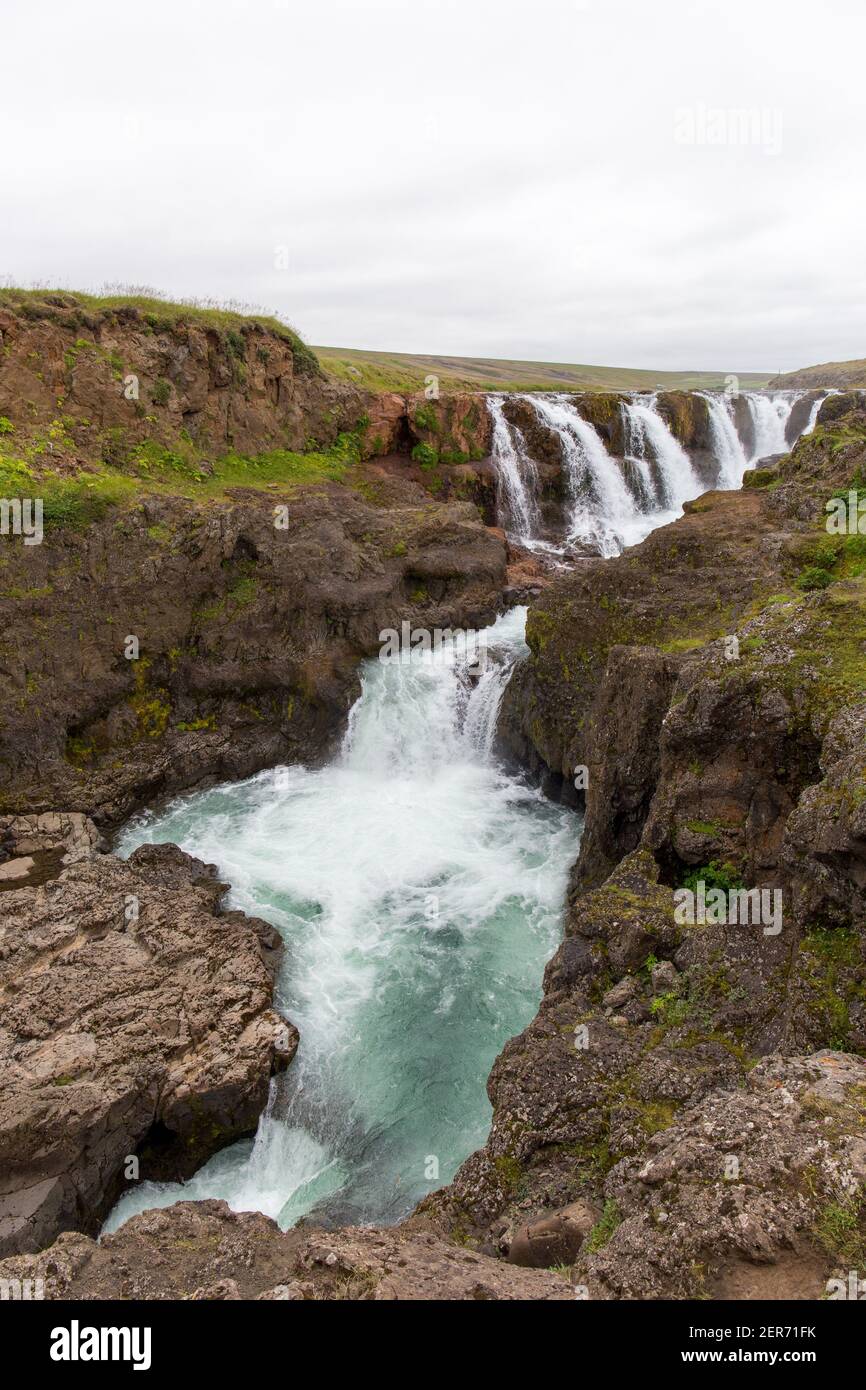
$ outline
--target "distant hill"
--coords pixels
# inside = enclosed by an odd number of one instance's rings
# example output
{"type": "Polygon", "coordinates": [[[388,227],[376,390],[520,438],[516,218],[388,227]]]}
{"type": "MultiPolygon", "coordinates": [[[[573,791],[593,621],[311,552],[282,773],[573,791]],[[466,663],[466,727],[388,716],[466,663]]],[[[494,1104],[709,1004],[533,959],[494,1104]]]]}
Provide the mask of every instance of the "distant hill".
{"type": "MultiPolygon", "coordinates": [[[[426,376],[438,375],[441,387],[448,390],[558,390],[701,389],[723,388],[729,374],[725,372],[675,372],[504,359],[425,355],[317,346],[313,348],[326,372],[335,377],[374,390],[403,392],[423,389],[426,376]]],[[[765,386],[770,374],[740,373],[737,378],[742,386],[753,389],[765,386]]]]}
{"type": "Polygon", "coordinates": [[[827,363],[804,368],[774,377],[769,384],[771,387],[807,389],[821,387],[831,387],[842,389],[857,387],[866,388],[866,358],[848,361],[827,363]]]}

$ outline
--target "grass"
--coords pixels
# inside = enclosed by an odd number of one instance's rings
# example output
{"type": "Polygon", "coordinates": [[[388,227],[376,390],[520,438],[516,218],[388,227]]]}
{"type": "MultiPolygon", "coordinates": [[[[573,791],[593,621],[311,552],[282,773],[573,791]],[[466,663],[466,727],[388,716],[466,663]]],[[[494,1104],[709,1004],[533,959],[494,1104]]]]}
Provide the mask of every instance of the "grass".
{"type": "Polygon", "coordinates": [[[842,388],[851,387],[866,387],[866,359],[854,359],[847,361],[826,363],[796,370],[774,378],[770,385],[774,387],[783,388],[788,386],[805,388],[827,386],[842,388]]]}
{"type": "Polygon", "coordinates": [[[108,285],[98,294],[75,290],[42,288],[28,289],[14,287],[0,288],[0,305],[21,312],[30,317],[46,317],[61,309],[83,321],[83,317],[129,310],[135,310],[154,331],[173,329],[184,322],[219,332],[243,354],[243,330],[255,326],[274,334],[290,344],[296,366],[302,373],[315,374],[320,371],[318,359],[293,327],[276,314],[234,301],[223,302],[194,298],[173,300],[150,286],[108,285]]]}
{"type": "Polygon", "coordinates": [[[609,1241],[620,1224],[622,1220],[617,1204],[614,1200],[609,1199],[605,1203],[601,1217],[589,1233],[580,1255],[592,1254],[602,1249],[609,1241]]]}
{"type": "MultiPolygon", "coordinates": [[[[314,349],[324,370],[331,376],[374,391],[416,392],[424,390],[429,376],[436,376],[442,391],[572,390],[689,389],[724,388],[727,372],[677,372],[558,363],[528,360],[428,355],[319,346],[314,349]]],[[[758,388],[766,384],[770,374],[742,373],[738,378],[744,388],[758,388]]]]}
{"type": "MultiPolygon", "coordinates": [[[[89,472],[79,471],[72,476],[40,468],[42,456],[38,449],[30,450],[30,459],[17,457],[6,437],[0,439],[0,497],[42,497],[44,526],[81,529],[100,519],[109,508],[133,504],[144,494],[184,495],[194,500],[221,499],[233,488],[272,488],[284,492],[302,486],[343,481],[349,469],[360,461],[360,443],[356,434],[342,434],[332,448],[305,453],[276,449],[253,456],[230,452],[214,463],[211,473],[202,473],[194,448],[181,443],[171,450],[150,440],[136,448],[126,469],[104,464],[89,472]]],[[[160,528],[153,527],[150,536],[159,543],[169,539],[160,528]]]]}

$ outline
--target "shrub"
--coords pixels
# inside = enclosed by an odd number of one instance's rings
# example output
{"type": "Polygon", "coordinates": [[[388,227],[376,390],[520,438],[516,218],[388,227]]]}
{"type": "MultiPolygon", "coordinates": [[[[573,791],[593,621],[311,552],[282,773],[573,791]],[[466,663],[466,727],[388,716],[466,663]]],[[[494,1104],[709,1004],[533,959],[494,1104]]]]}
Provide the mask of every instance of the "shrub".
{"type": "Polygon", "coordinates": [[[412,459],[419,463],[423,468],[430,468],[435,467],[438,463],[438,452],[430,446],[424,443],[418,443],[413,448],[411,452],[412,459]]]}

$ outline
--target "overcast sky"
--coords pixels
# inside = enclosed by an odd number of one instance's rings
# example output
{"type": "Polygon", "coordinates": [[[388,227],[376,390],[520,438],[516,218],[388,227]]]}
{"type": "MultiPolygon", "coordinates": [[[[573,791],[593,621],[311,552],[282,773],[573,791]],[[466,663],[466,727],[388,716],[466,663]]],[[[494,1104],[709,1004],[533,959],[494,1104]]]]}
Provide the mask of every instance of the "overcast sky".
{"type": "Polygon", "coordinates": [[[152,285],[172,294],[238,299],[279,310],[314,344],[679,369],[767,370],[866,355],[866,81],[866,2],[858,0],[522,0],[110,0],[2,0],[0,274],[17,283],[47,282],[94,290],[107,281],[152,285]]]}

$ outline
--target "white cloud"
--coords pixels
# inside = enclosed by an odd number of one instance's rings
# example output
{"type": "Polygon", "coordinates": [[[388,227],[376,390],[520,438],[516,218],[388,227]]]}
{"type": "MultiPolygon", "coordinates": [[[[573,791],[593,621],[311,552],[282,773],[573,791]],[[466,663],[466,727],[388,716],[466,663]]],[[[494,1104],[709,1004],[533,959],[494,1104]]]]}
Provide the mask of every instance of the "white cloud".
{"type": "Polygon", "coordinates": [[[803,0],[667,0],[651,5],[634,0],[378,0],[151,0],[147,7],[83,0],[73,5],[5,0],[4,19],[2,246],[0,270],[22,283],[47,280],[85,288],[112,281],[154,284],[173,294],[215,295],[263,303],[286,314],[311,341],[339,345],[664,367],[773,369],[864,353],[863,55],[866,13],[858,0],[831,0],[820,12],[803,0]],[[755,113],[756,143],[740,143],[743,111],[755,113]],[[275,264],[280,247],[287,250],[288,270],[275,264]]]}

